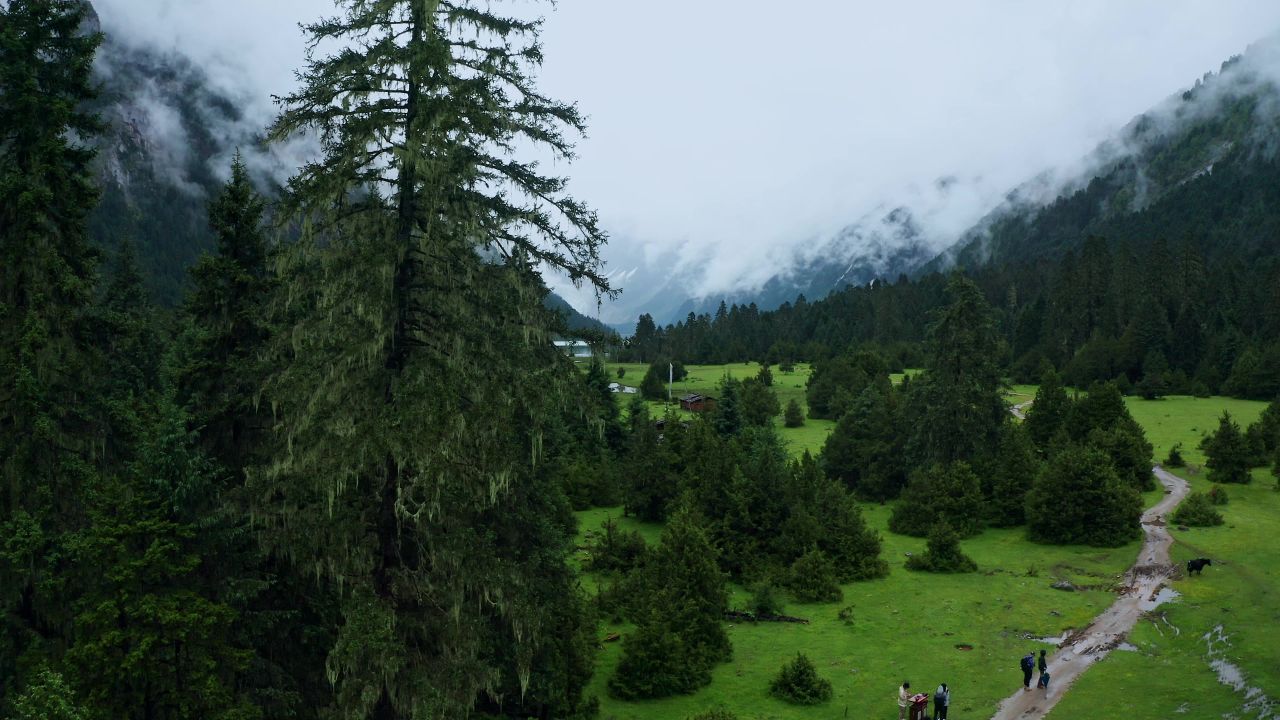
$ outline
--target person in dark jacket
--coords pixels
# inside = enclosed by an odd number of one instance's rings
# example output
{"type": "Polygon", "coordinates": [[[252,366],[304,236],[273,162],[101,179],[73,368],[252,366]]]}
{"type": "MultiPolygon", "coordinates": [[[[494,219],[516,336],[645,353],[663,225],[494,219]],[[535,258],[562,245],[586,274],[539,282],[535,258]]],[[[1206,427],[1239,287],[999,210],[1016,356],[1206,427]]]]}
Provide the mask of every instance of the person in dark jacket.
{"type": "Polygon", "coordinates": [[[1046,650],[1042,649],[1039,654],[1038,663],[1039,676],[1037,684],[1037,688],[1043,688],[1047,691],[1049,680],[1049,676],[1047,669],[1046,650]]]}
{"type": "Polygon", "coordinates": [[[1035,657],[1034,652],[1029,652],[1020,660],[1020,667],[1023,672],[1024,678],[1024,691],[1029,691],[1031,680],[1035,666],[1035,657]]]}
{"type": "Polygon", "coordinates": [[[935,692],[934,697],[934,720],[947,720],[947,715],[950,702],[950,691],[946,683],[941,683],[935,692]]]}

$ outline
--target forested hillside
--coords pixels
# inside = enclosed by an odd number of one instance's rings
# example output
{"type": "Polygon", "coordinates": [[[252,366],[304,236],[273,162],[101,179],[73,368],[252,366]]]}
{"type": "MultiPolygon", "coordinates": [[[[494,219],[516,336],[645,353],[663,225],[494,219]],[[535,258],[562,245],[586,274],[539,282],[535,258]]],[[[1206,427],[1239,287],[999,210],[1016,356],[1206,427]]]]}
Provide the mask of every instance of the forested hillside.
{"type": "Polygon", "coordinates": [[[802,296],[772,312],[735,304],[661,328],[648,316],[641,317],[622,357],[645,361],[664,356],[691,362],[817,360],[862,348],[880,349],[899,367],[914,365],[929,313],[940,306],[945,273],[960,271],[976,279],[995,308],[1002,338],[1001,361],[1019,379],[1032,380],[1051,365],[1078,387],[1095,380],[1114,380],[1148,394],[1221,392],[1241,397],[1270,398],[1280,391],[1280,150],[1280,95],[1270,75],[1256,71],[1257,57],[1274,51],[1271,43],[1225,64],[1222,70],[1126,128],[1124,136],[1096,154],[1108,159],[1092,179],[1043,206],[1012,200],[919,275],[887,278],[841,291],[813,303],[802,296]]]}
{"type": "Polygon", "coordinates": [[[1275,209],[1277,140],[1280,136],[1280,94],[1274,69],[1280,41],[1273,38],[1224,63],[1219,73],[1206,75],[1191,88],[1132,121],[1118,137],[1103,144],[1084,163],[1089,170],[1048,204],[1028,202],[1026,188],[1014,189],[1009,201],[963,237],[955,248],[925,269],[940,270],[950,261],[965,267],[1059,257],[1068,249],[1078,248],[1086,237],[1096,234],[1124,244],[1162,239],[1171,244],[1187,241],[1203,253],[1238,254],[1246,260],[1273,248],[1280,226],[1275,209]]]}

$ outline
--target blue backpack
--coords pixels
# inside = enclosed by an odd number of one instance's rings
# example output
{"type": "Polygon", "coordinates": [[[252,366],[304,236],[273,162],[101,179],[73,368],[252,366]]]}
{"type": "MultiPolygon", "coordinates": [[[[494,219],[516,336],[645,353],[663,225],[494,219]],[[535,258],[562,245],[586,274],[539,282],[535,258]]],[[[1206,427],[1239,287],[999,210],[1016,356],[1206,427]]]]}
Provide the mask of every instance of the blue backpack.
{"type": "Polygon", "coordinates": [[[1033,655],[1029,654],[1021,658],[1021,669],[1025,672],[1031,672],[1034,668],[1034,660],[1033,655]]]}

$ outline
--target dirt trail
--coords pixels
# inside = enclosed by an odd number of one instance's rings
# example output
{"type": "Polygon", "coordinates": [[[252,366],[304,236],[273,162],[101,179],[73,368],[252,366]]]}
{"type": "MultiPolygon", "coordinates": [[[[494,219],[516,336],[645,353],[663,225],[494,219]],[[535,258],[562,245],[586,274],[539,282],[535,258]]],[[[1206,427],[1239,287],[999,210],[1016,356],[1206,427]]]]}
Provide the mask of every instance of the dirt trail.
{"type": "Polygon", "coordinates": [[[1014,405],[1010,407],[1010,411],[1018,420],[1026,420],[1025,416],[1026,408],[1033,404],[1033,400],[1014,405]]]}
{"type": "MultiPolygon", "coordinates": [[[[1165,519],[1188,493],[1187,482],[1155,466],[1152,471],[1166,489],[1163,499],[1144,513],[1142,523],[1145,540],[1135,564],[1127,571],[1118,599],[1085,629],[1072,634],[1049,660],[1050,691],[1035,689],[1026,692],[1020,688],[1002,703],[992,720],[1030,720],[1044,717],[1079,676],[1123,641],[1144,613],[1156,607],[1164,599],[1158,597],[1162,588],[1176,570],[1169,560],[1169,550],[1173,540],[1165,528],[1165,519]]],[[[1017,658],[1008,658],[1009,667],[1016,671],[1017,658]]]]}

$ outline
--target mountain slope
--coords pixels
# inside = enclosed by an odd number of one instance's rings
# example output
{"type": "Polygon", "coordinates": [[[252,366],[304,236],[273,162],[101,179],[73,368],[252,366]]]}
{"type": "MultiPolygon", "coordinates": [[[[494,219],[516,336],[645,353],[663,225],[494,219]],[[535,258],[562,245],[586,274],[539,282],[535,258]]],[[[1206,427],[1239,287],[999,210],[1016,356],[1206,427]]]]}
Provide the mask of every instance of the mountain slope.
{"type": "MultiPolygon", "coordinates": [[[[97,143],[96,173],[102,196],[90,219],[90,234],[98,245],[109,249],[127,240],[135,245],[139,263],[154,298],[164,306],[180,302],[188,283],[187,270],[201,254],[214,248],[214,239],[207,220],[207,202],[219,191],[235,152],[242,152],[261,191],[273,196],[290,170],[288,163],[263,146],[263,129],[243,114],[237,101],[214,89],[201,69],[180,55],[126,45],[107,34],[95,60],[95,74],[100,93],[93,106],[105,128],[97,143]]],[[[606,331],[602,324],[573,310],[566,301],[551,293],[545,303],[563,314],[570,330],[606,331]]],[[[91,6],[86,31],[101,31],[100,21],[91,6]]]]}
{"type": "Polygon", "coordinates": [[[201,71],[183,58],[130,47],[106,36],[94,66],[100,94],[94,106],[105,126],[98,143],[97,173],[102,200],[90,218],[90,232],[98,243],[109,247],[126,240],[134,243],[149,286],[158,300],[169,305],[179,299],[186,282],[186,268],[214,245],[206,216],[207,201],[221,183],[233,153],[238,149],[258,155],[258,130],[245,121],[234,101],[212,90],[201,71]]]}
{"type": "Polygon", "coordinates": [[[972,267],[990,263],[1029,261],[1059,255],[1095,235],[1113,240],[1152,239],[1192,243],[1204,250],[1228,244],[1246,251],[1263,249],[1280,235],[1280,178],[1276,152],[1280,144],[1280,94],[1275,83],[1280,62],[1280,44],[1273,40],[1252,47],[1245,55],[1226,61],[1218,74],[1206,76],[1191,89],[1132,121],[1116,139],[1102,145],[1085,164],[1091,167],[1048,204],[1033,200],[1044,193],[1039,179],[1010,192],[1007,201],[961,238],[953,248],[921,268],[921,272],[946,269],[951,264],[972,267]]]}

